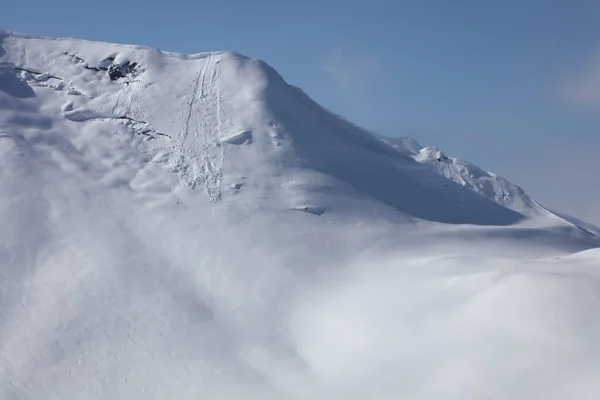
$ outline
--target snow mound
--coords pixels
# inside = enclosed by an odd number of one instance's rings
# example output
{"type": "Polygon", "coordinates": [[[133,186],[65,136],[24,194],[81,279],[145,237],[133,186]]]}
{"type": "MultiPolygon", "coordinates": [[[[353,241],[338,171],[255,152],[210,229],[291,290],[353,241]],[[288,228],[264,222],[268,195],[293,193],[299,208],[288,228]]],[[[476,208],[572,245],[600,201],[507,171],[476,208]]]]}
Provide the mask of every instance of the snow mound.
{"type": "Polygon", "coordinates": [[[436,161],[438,162],[449,163],[453,162],[440,150],[435,148],[430,147],[426,147],[419,150],[415,158],[416,161],[422,163],[431,163],[436,161]]]}

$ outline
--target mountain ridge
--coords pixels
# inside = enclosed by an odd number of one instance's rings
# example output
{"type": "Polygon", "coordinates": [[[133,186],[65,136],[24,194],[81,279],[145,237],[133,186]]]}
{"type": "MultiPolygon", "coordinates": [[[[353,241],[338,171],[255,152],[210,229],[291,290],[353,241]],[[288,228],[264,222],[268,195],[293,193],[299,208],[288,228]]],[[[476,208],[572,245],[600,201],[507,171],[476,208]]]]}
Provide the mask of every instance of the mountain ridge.
{"type": "Polygon", "coordinates": [[[468,188],[477,193],[499,204],[531,217],[541,214],[546,213],[573,226],[592,236],[600,236],[600,228],[566,215],[560,214],[549,209],[530,197],[520,186],[514,184],[501,176],[485,170],[471,163],[451,157],[446,156],[444,152],[438,148],[421,146],[413,137],[392,137],[378,136],[393,147],[412,156],[417,162],[430,165],[436,172],[445,177],[468,188]],[[491,181],[491,190],[484,190],[484,185],[490,186],[489,181],[491,181]]]}
{"type": "MultiPolygon", "coordinates": [[[[210,116],[213,120],[211,144],[203,137],[200,147],[229,147],[233,143],[249,143],[259,137],[249,126],[261,119],[259,131],[267,131],[275,150],[262,146],[263,156],[271,154],[279,160],[301,160],[310,169],[315,169],[381,201],[390,206],[413,217],[460,223],[480,223],[476,220],[481,217],[484,224],[512,224],[525,217],[532,218],[540,209],[519,187],[471,164],[452,159],[444,166],[432,156],[415,156],[414,150],[420,145],[414,140],[401,146],[404,151],[398,152],[399,146],[351,123],[345,118],[322,107],[299,88],[288,84],[276,70],[263,61],[231,51],[206,52],[187,55],[161,51],[145,46],[122,45],[64,38],[46,38],[0,31],[0,35],[6,39],[28,40],[32,43],[57,40],[68,51],[54,51],[50,58],[38,65],[30,65],[26,46],[13,50],[13,58],[19,52],[16,68],[36,85],[55,80],[60,82],[49,86],[64,89],[67,97],[89,97],[76,88],[77,79],[91,79],[73,68],[78,66],[93,74],[96,80],[111,64],[113,69],[128,68],[130,62],[135,66],[129,77],[121,76],[122,88],[106,87],[108,93],[94,93],[84,107],[73,106],[73,101],[64,104],[63,116],[73,122],[86,123],[93,121],[120,121],[152,139],[160,136],[179,143],[179,152],[163,155],[172,169],[179,170],[186,184],[196,187],[201,181],[214,187],[205,189],[214,203],[220,198],[220,170],[211,176],[205,176],[224,160],[225,151],[204,155],[186,145],[187,137],[198,91],[203,91],[205,81],[210,73],[209,94],[200,93],[200,98],[211,107],[222,107],[210,116]],[[187,113],[179,133],[173,131],[173,115],[169,122],[156,120],[156,113],[148,109],[164,109],[163,105],[151,105],[144,96],[165,96],[169,93],[156,93],[149,87],[155,85],[150,77],[146,83],[141,82],[156,69],[164,68],[170,58],[198,63],[196,76],[191,79],[191,90],[172,94],[180,97],[187,96],[187,113]],[[413,172],[404,172],[396,166],[400,161],[382,164],[381,160],[371,159],[372,175],[385,174],[391,180],[394,174],[413,189],[401,195],[370,178],[356,179],[365,170],[355,171],[353,177],[344,171],[355,167],[341,158],[328,160],[330,155],[352,147],[365,149],[360,158],[372,152],[388,157],[405,157],[403,161],[414,160],[419,164],[432,166],[432,171],[507,209],[504,211],[464,192],[445,181],[427,184],[436,180],[426,171],[424,177],[406,179],[413,172]],[[241,120],[240,104],[256,113],[245,112],[246,116],[235,131],[214,133],[226,125],[230,130],[234,120],[222,121],[215,115],[225,111],[223,99],[233,97],[237,103],[230,101],[235,120],[241,120]],[[494,212],[479,212],[478,218],[471,218],[460,211],[466,198],[473,209],[494,207],[494,212]],[[487,182],[465,176],[476,172],[502,182],[493,182],[489,194],[482,191],[487,182]],[[56,63],[68,66],[76,77],[59,78],[61,71],[51,68],[56,63]],[[323,154],[315,160],[316,149],[328,144],[335,153],[323,154]],[[190,165],[188,161],[204,157],[204,163],[190,165]],[[505,223],[489,215],[504,214],[505,223]],[[102,104],[113,102],[111,96],[116,96],[116,103],[109,108],[102,104]],[[428,198],[431,205],[424,208],[419,203],[428,198]],[[238,82],[225,88],[218,87],[224,82],[238,82]],[[434,201],[440,194],[450,201],[434,201]],[[130,97],[129,104],[123,103],[120,96],[130,97]],[[292,132],[286,132],[286,124],[292,127],[292,132]],[[463,166],[465,171],[459,172],[456,166],[463,166]],[[287,118],[290,122],[282,124],[280,120],[287,118]],[[448,211],[434,212],[448,206],[448,211]],[[319,132],[318,136],[310,136],[310,132],[319,132]]],[[[193,67],[170,63],[184,75],[182,68],[193,67]]],[[[322,205],[292,206],[325,209],[322,205]]],[[[416,166],[407,162],[405,167],[412,171],[416,166]]],[[[177,104],[179,99],[162,101],[177,104]]],[[[591,235],[590,230],[578,227],[591,235]]],[[[566,219],[567,224],[578,225],[566,219]]]]}
{"type": "MultiPolygon", "coordinates": [[[[164,58],[164,54],[152,49],[123,46],[120,56],[122,62],[136,62],[140,72],[121,90],[115,91],[113,86],[106,86],[107,93],[93,93],[85,108],[66,105],[70,109],[64,116],[78,122],[109,119],[119,110],[117,117],[127,117],[132,122],[151,123],[154,130],[168,135],[180,143],[178,154],[171,154],[170,163],[176,168],[183,168],[183,177],[191,186],[197,186],[200,181],[215,186],[207,190],[214,201],[218,199],[219,171],[212,175],[211,170],[221,163],[224,156],[215,150],[221,141],[240,132],[254,129],[254,142],[260,137],[259,132],[271,136],[268,140],[274,143],[283,138],[293,144],[285,145],[282,140],[272,148],[261,147],[262,156],[291,150],[309,165],[350,185],[377,197],[385,203],[401,211],[419,217],[456,221],[466,220],[477,223],[478,219],[500,222],[499,215],[509,216],[510,212],[497,209],[493,212],[481,212],[477,218],[472,218],[451,203],[445,203],[455,211],[446,212],[432,194],[427,196],[433,205],[425,209],[416,202],[419,193],[399,195],[381,183],[349,176],[343,169],[352,168],[343,158],[329,159],[329,154],[322,154],[315,159],[318,150],[327,144],[337,152],[345,145],[347,149],[364,148],[363,157],[371,151],[393,157],[398,154],[359,128],[326,112],[303,92],[288,85],[278,73],[264,62],[229,52],[206,53],[183,60],[198,63],[196,76],[191,79],[190,90],[172,94],[186,98],[188,110],[180,127],[180,135],[173,131],[173,117],[182,112],[173,110],[170,124],[163,118],[159,122],[151,109],[164,109],[164,105],[154,105],[150,97],[159,96],[152,89],[152,83],[136,82],[169,62],[179,70],[178,74],[189,74],[190,68],[164,58]],[[196,122],[190,118],[195,107],[210,113],[209,137],[194,132],[194,142],[187,136],[189,128],[196,122]],[[135,96],[132,103],[111,106],[112,113],[102,103],[111,103],[110,97],[124,95],[135,96]],[[221,112],[235,115],[235,121],[219,120],[227,117],[214,115],[221,112]],[[231,128],[232,123],[239,125],[237,132],[221,133],[219,129],[231,128]],[[214,148],[201,155],[197,146],[214,148]],[[100,105],[100,110],[87,112],[95,104],[100,105]],[[193,162],[200,158],[205,159],[202,165],[193,162]],[[284,132],[286,125],[292,127],[290,132],[284,132]],[[195,100],[202,101],[201,105],[194,104],[195,100]],[[289,119],[285,125],[281,119],[289,119]],[[255,128],[251,127],[255,123],[260,125],[255,128]],[[225,82],[238,82],[233,85],[225,82]]],[[[77,88],[77,79],[91,79],[84,76],[92,72],[97,80],[98,73],[84,69],[75,71],[82,58],[89,66],[114,56],[115,50],[107,50],[102,54],[90,54],[92,47],[99,49],[108,45],[92,42],[75,42],[76,46],[85,43],[85,49],[73,51],[55,51],[47,61],[35,66],[22,59],[28,69],[58,75],[52,66],[59,62],[66,67],[70,61],[70,68],[77,76],[66,94],[84,92],[77,88]]],[[[396,174],[394,167],[369,156],[369,164],[381,173],[396,174]]],[[[495,207],[467,194],[460,194],[474,204],[473,209],[495,207]]],[[[404,182],[414,187],[409,192],[429,189],[411,179],[404,182]]],[[[167,100],[168,93],[162,92],[163,102],[177,103],[178,99],[167,100]]],[[[63,45],[73,44],[67,40],[60,40],[63,45]]],[[[43,42],[44,39],[35,38],[26,40],[43,42]]],[[[197,122],[206,125],[207,117],[197,122]]],[[[519,219],[516,215],[509,218],[513,221],[519,219]]],[[[98,92],[99,85],[91,89],[98,92]]]]}

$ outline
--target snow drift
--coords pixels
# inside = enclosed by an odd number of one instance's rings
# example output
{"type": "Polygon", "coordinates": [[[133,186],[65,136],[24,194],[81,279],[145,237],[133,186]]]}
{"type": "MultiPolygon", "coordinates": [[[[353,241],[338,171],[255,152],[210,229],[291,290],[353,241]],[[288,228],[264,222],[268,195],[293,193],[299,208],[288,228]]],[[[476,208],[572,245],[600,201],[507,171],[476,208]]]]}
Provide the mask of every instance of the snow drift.
{"type": "Polygon", "coordinates": [[[324,109],[261,61],[230,52],[181,55],[142,47],[34,37],[1,32],[0,61],[0,392],[5,399],[286,398],[596,398],[600,392],[596,377],[600,372],[597,270],[599,240],[594,230],[546,210],[508,181],[408,140],[394,146],[324,109]]]}

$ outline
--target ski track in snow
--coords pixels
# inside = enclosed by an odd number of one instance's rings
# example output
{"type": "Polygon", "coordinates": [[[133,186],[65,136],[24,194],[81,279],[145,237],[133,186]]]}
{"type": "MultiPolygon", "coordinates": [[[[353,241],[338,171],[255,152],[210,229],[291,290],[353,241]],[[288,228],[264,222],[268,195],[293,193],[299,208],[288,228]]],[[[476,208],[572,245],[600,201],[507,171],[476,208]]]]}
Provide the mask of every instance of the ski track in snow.
{"type": "Polygon", "coordinates": [[[120,103],[121,95],[122,97],[123,93],[128,86],[128,85],[123,86],[125,87],[120,87],[120,88],[117,94],[117,98],[116,98],[113,106],[110,112],[110,114],[115,114],[117,108],[119,107],[120,103]]]}
{"type": "Polygon", "coordinates": [[[25,61],[27,69],[30,65],[30,60],[29,55],[28,46],[24,46],[25,61]]]}
{"type": "Polygon", "coordinates": [[[187,96],[187,105],[182,129],[178,139],[176,159],[181,172],[181,183],[193,189],[203,184],[210,203],[219,203],[222,199],[222,192],[223,166],[225,151],[221,141],[222,131],[222,117],[224,113],[220,88],[220,78],[213,54],[205,58],[202,66],[191,84],[191,89],[187,96]]]}

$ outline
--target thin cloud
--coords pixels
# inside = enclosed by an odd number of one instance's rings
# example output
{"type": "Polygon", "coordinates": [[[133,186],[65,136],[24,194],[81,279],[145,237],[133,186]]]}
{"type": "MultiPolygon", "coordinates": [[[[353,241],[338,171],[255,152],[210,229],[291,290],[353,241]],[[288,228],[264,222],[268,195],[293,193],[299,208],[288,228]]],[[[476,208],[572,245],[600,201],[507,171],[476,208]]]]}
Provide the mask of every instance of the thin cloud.
{"type": "MultiPolygon", "coordinates": [[[[581,213],[583,214],[584,218],[588,218],[584,221],[588,221],[593,224],[599,227],[600,227],[600,204],[598,204],[598,201],[590,201],[590,203],[587,208],[581,213]]],[[[600,196],[599,195],[596,199],[600,198],[600,196]]]]}
{"type": "Polygon", "coordinates": [[[600,45],[592,54],[580,69],[565,81],[562,92],[564,98],[571,103],[575,105],[596,108],[600,108],[600,45]]]}
{"type": "Polygon", "coordinates": [[[372,78],[380,64],[379,57],[372,52],[346,48],[337,48],[327,55],[323,61],[322,69],[331,78],[334,83],[343,94],[355,96],[365,94],[372,82],[372,78]]]}
{"type": "Polygon", "coordinates": [[[600,141],[590,140],[571,146],[565,143],[557,142],[550,139],[545,145],[543,155],[537,156],[533,154],[532,158],[520,162],[517,160],[503,167],[503,172],[509,179],[519,177],[515,182],[523,187],[528,194],[545,206],[556,212],[567,214],[600,227],[600,185],[596,184],[598,178],[596,154],[600,141]],[[548,160],[553,160],[549,164],[548,160]]]}

